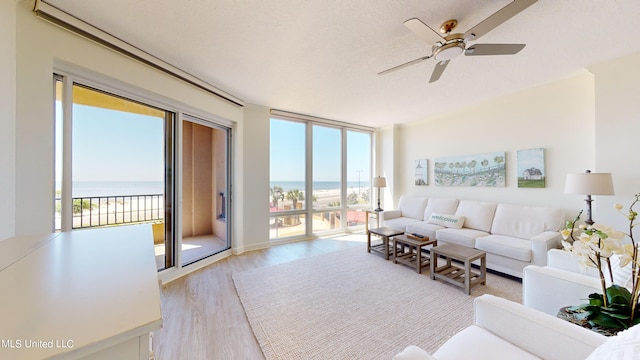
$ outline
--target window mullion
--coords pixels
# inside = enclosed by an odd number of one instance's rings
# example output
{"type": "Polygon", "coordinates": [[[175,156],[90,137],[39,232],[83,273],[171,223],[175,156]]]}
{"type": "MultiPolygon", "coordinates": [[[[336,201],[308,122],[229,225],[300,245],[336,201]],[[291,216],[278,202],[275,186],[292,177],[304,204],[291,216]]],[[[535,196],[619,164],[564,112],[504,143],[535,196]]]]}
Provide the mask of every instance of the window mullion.
{"type": "Polygon", "coordinates": [[[306,128],[305,157],[306,161],[305,168],[305,207],[306,211],[305,230],[305,235],[310,237],[314,229],[312,228],[314,211],[313,206],[313,135],[313,127],[310,122],[306,122],[306,128]]]}
{"type": "Polygon", "coordinates": [[[63,92],[62,96],[63,130],[63,155],[62,178],[61,213],[61,231],[72,231],[73,214],[72,164],[72,125],[73,103],[72,99],[73,87],[73,81],[67,75],[63,79],[63,92]]]}
{"type": "Polygon", "coordinates": [[[347,200],[348,196],[347,169],[347,131],[344,127],[341,130],[341,197],[341,229],[344,230],[347,228],[347,215],[348,207],[347,200]]]}

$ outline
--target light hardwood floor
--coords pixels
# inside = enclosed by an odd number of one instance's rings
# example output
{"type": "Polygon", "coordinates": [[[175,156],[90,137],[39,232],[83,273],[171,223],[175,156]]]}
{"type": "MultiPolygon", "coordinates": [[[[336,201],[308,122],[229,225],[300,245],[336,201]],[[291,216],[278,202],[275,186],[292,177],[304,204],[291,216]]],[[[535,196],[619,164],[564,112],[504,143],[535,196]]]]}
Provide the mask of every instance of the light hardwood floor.
{"type": "Polygon", "coordinates": [[[366,237],[363,233],[343,236],[330,239],[318,239],[275,246],[267,249],[249,252],[227,258],[172,282],[163,287],[161,296],[163,319],[163,328],[153,333],[153,349],[156,360],[192,359],[196,360],[223,359],[265,359],[251,329],[231,277],[233,273],[277,264],[348,248],[359,246],[366,252],[366,237]]]}

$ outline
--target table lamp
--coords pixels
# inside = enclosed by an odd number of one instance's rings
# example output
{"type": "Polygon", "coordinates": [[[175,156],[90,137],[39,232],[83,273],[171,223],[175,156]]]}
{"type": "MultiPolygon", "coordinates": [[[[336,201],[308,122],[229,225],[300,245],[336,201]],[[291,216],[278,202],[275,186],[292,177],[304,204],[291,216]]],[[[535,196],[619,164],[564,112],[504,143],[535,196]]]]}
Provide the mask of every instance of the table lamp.
{"type": "Polygon", "coordinates": [[[373,178],[373,187],[377,188],[377,198],[378,196],[377,203],[377,208],[374,210],[377,212],[383,211],[383,210],[380,205],[380,189],[386,187],[386,178],[378,176],[373,178]]]}
{"type": "Polygon", "coordinates": [[[575,194],[586,195],[585,200],[587,204],[587,220],[584,220],[586,224],[591,225],[595,222],[592,219],[592,195],[614,195],[614,191],[611,173],[593,173],[587,169],[585,173],[571,174],[567,174],[565,186],[565,194],[575,194]]]}

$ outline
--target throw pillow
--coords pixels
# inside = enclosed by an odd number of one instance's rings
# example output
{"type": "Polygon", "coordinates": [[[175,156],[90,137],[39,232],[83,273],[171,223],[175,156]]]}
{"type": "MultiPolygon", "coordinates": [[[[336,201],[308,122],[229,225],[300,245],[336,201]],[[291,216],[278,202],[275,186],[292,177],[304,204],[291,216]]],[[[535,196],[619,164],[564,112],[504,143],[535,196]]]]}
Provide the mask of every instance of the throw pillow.
{"type": "Polygon", "coordinates": [[[615,284],[625,287],[631,291],[632,286],[633,282],[633,278],[631,269],[632,267],[630,263],[625,266],[626,267],[621,267],[617,264],[613,265],[613,279],[615,284]]]}
{"type": "Polygon", "coordinates": [[[434,224],[450,228],[458,228],[456,229],[462,228],[465,218],[464,216],[447,215],[447,214],[432,213],[428,221],[428,223],[434,224]]]}
{"type": "Polygon", "coordinates": [[[429,354],[429,353],[418,347],[413,345],[410,345],[404,349],[401,353],[396,354],[392,360],[437,360],[429,354]]]}
{"type": "Polygon", "coordinates": [[[610,337],[601,345],[596,348],[586,360],[613,359],[640,359],[640,325],[636,325],[628,329],[618,333],[616,336],[610,337]]]}

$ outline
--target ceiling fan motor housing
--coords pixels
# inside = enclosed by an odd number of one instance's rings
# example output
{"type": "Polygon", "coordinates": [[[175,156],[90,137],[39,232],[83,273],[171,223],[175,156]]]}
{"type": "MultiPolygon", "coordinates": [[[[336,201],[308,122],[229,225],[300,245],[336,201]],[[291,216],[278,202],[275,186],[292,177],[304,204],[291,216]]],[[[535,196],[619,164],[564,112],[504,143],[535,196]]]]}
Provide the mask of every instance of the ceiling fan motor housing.
{"type": "Polygon", "coordinates": [[[466,47],[466,43],[463,38],[463,34],[454,34],[446,37],[445,38],[446,41],[444,45],[434,46],[432,50],[434,58],[439,61],[446,61],[451,59],[463,53],[466,47]]]}

